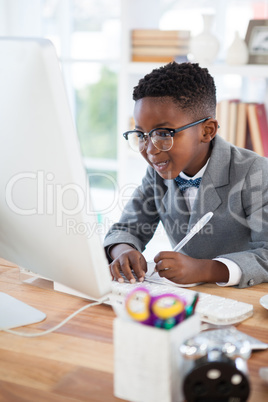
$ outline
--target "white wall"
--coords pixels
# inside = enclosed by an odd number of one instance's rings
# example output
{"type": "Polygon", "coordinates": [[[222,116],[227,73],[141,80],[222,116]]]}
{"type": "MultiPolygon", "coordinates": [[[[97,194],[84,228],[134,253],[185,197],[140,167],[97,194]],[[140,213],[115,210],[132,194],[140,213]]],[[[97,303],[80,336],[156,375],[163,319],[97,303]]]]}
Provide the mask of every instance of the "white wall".
{"type": "Polygon", "coordinates": [[[40,17],[42,0],[0,0],[0,34],[3,36],[41,36],[41,21],[40,17]]]}

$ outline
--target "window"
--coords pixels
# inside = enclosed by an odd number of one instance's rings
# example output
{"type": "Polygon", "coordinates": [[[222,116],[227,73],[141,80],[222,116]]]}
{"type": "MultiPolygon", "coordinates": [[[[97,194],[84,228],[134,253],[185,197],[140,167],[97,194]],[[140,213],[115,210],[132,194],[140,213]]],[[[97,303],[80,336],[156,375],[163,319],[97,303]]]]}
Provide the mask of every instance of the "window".
{"type": "Polygon", "coordinates": [[[43,37],[50,39],[56,48],[59,58],[73,116],[77,129],[82,153],[92,189],[93,205],[98,214],[100,220],[112,214],[116,220],[117,216],[110,205],[113,201],[115,191],[118,167],[117,160],[117,88],[120,54],[120,22],[121,0],[0,0],[0,34],[4,36],[43,37]]]}
{"type": "Polygon", "coordinates": [[[81,146],[81,150],[89,173],[99,173],[100,180],[94,179],[91,184],[98,187],[105,187],[109,184],[101,177],[101,173],[109,172],[115,179],[117,174],[116,168],[117,148],[117,86],[120,50],[119,44],[120,30],[120,0],[110,0],[67,0],[63,1],[51,0],[43,0],[41,9],[42,21],[42,36],[50,38],[56,47],[61,63],[76,125],[81,146]]]}
{"type": "Polygon", "coordinates": [[[41,10],[42,36],[50,39],[56,47],[59,56],[72,110],[76,125],[82,153],[92,191],[93,204],[101,223],[105,219],[109,219],[103,234],[110,227],[110,214],[115,215],[110,206],[115,191],[117,175],[117,88],[120,52],[119,40],[120,36],[120,0],[57,0],[43,0],[41,10]]]}
{"type": "MultiPolygon", "coordinates": [[[[58,53],[73,115],[77,128],[85,164],[92,188],[93,202],[102,219],[109,215],[110,222],[118,218],[121,210],[115,211],[115,206],[120,194],[116,191],[118,172],[123,177],[122,182],[137,183],[144,174],[145,168],[140,158],[129,159],[125,151],[125,145],[118,129],[122,132],[128,128],[129,116],[129,105],[133,86],[137,84],[140,73],[138,65],[137,73],[131,75],[128,64],[129,41],[128,30],[134,28],[189,29],[193,35],[197,35],[203,29],[202,13],[216,13],[213,30],[221,42],[219,61],[225,60],[226,51],[234,37],[235,29],[244,37],[249,18],[268,18],[268,0],[205,0],[201,2],[197,0],[34,0],[0,0],[0,34],[4,36],[41,36],[51,39],[58,53]],[[118,95],[118,85],[121,89],[119,114],[117,113],[118,95]],[[124,50],[124,58],[120,53],[121,45],[124,50]],[[121,24],[124,30],[121,35],[121,24]]],[[[236,97],[236,89],[240,87],[239,76],[232,79],[223,77],[217,84],[219,94],[231,93],[236,97]]]]}

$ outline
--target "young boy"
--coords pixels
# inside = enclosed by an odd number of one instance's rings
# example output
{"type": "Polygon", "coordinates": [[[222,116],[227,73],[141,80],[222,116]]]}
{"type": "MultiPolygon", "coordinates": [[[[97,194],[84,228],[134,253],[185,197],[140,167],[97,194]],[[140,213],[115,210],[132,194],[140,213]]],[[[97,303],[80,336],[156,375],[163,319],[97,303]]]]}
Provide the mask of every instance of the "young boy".
{"type": "Polygon", "coordinates": [[[202,216],[211,211],[213,216],[209,223],[185,245],[181,252],[161,251],[154,258],[159,275],[177,283],[186,284],[194,282],[211,282],[223,286],[235,285],[241,288],[268,281],[268,160],[249,150],[238,148],[223,140],[217,133],[218,123],[215,118],[216,104],[216,91],[214,81],[206,69],[196,64],[186,63],[178,64],[174,62],[153,71],[140,80],[133,93],[135,130],[124,134],[130,145],[141,153],[149,165],[141,186],[137,188],[125,208],[119,222],[112,226],[105,239],[106,251],[111,263],[110,269],[114,279],[123,282],[122,271],[130,282],[135,282],[133,271],[139,281],[143,281],[147,266],[145,259],[141,253],[153,235],[159,222],[162,222],[173,247],[178,244],[190,229],[202,216]]]}

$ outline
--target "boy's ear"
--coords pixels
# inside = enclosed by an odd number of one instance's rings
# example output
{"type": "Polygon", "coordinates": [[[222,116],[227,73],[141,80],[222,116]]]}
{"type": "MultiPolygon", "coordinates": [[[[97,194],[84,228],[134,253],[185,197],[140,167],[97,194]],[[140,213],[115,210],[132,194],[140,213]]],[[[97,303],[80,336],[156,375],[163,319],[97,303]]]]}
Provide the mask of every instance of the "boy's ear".
{"type": "Polygon", "coordinates": [[[206,143],[211,141],[215,136],[217,132],[219,126],[217,120],[211,118],[203,123],[202,142],[204,142],[206,143]]]}

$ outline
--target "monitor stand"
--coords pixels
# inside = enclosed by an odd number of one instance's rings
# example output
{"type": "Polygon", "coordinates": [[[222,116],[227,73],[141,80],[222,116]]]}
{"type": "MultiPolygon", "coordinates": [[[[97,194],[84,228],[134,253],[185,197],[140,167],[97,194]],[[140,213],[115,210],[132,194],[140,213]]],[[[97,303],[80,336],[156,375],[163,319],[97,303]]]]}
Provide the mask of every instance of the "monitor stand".
{"type": "Polygon", "coordinates": [[[53,281],[43,277],[30,271],[23,268],[20,268],[20,279],[22,283],[38,287],[44,289],[52,290],[63,293],[75,296],[89,300],[94,300],[96,299],[91,298],[87,295],[83,293],[69,287],[65,285],[53,281]]]}
{"type": "Polygon", "coordinates": [[[32,272],[32,271],[19,267],[19,274],[20,280],[22,283],[49,290],[53,290],[54,289],[54,285],[53,281],[32,272]]]}

